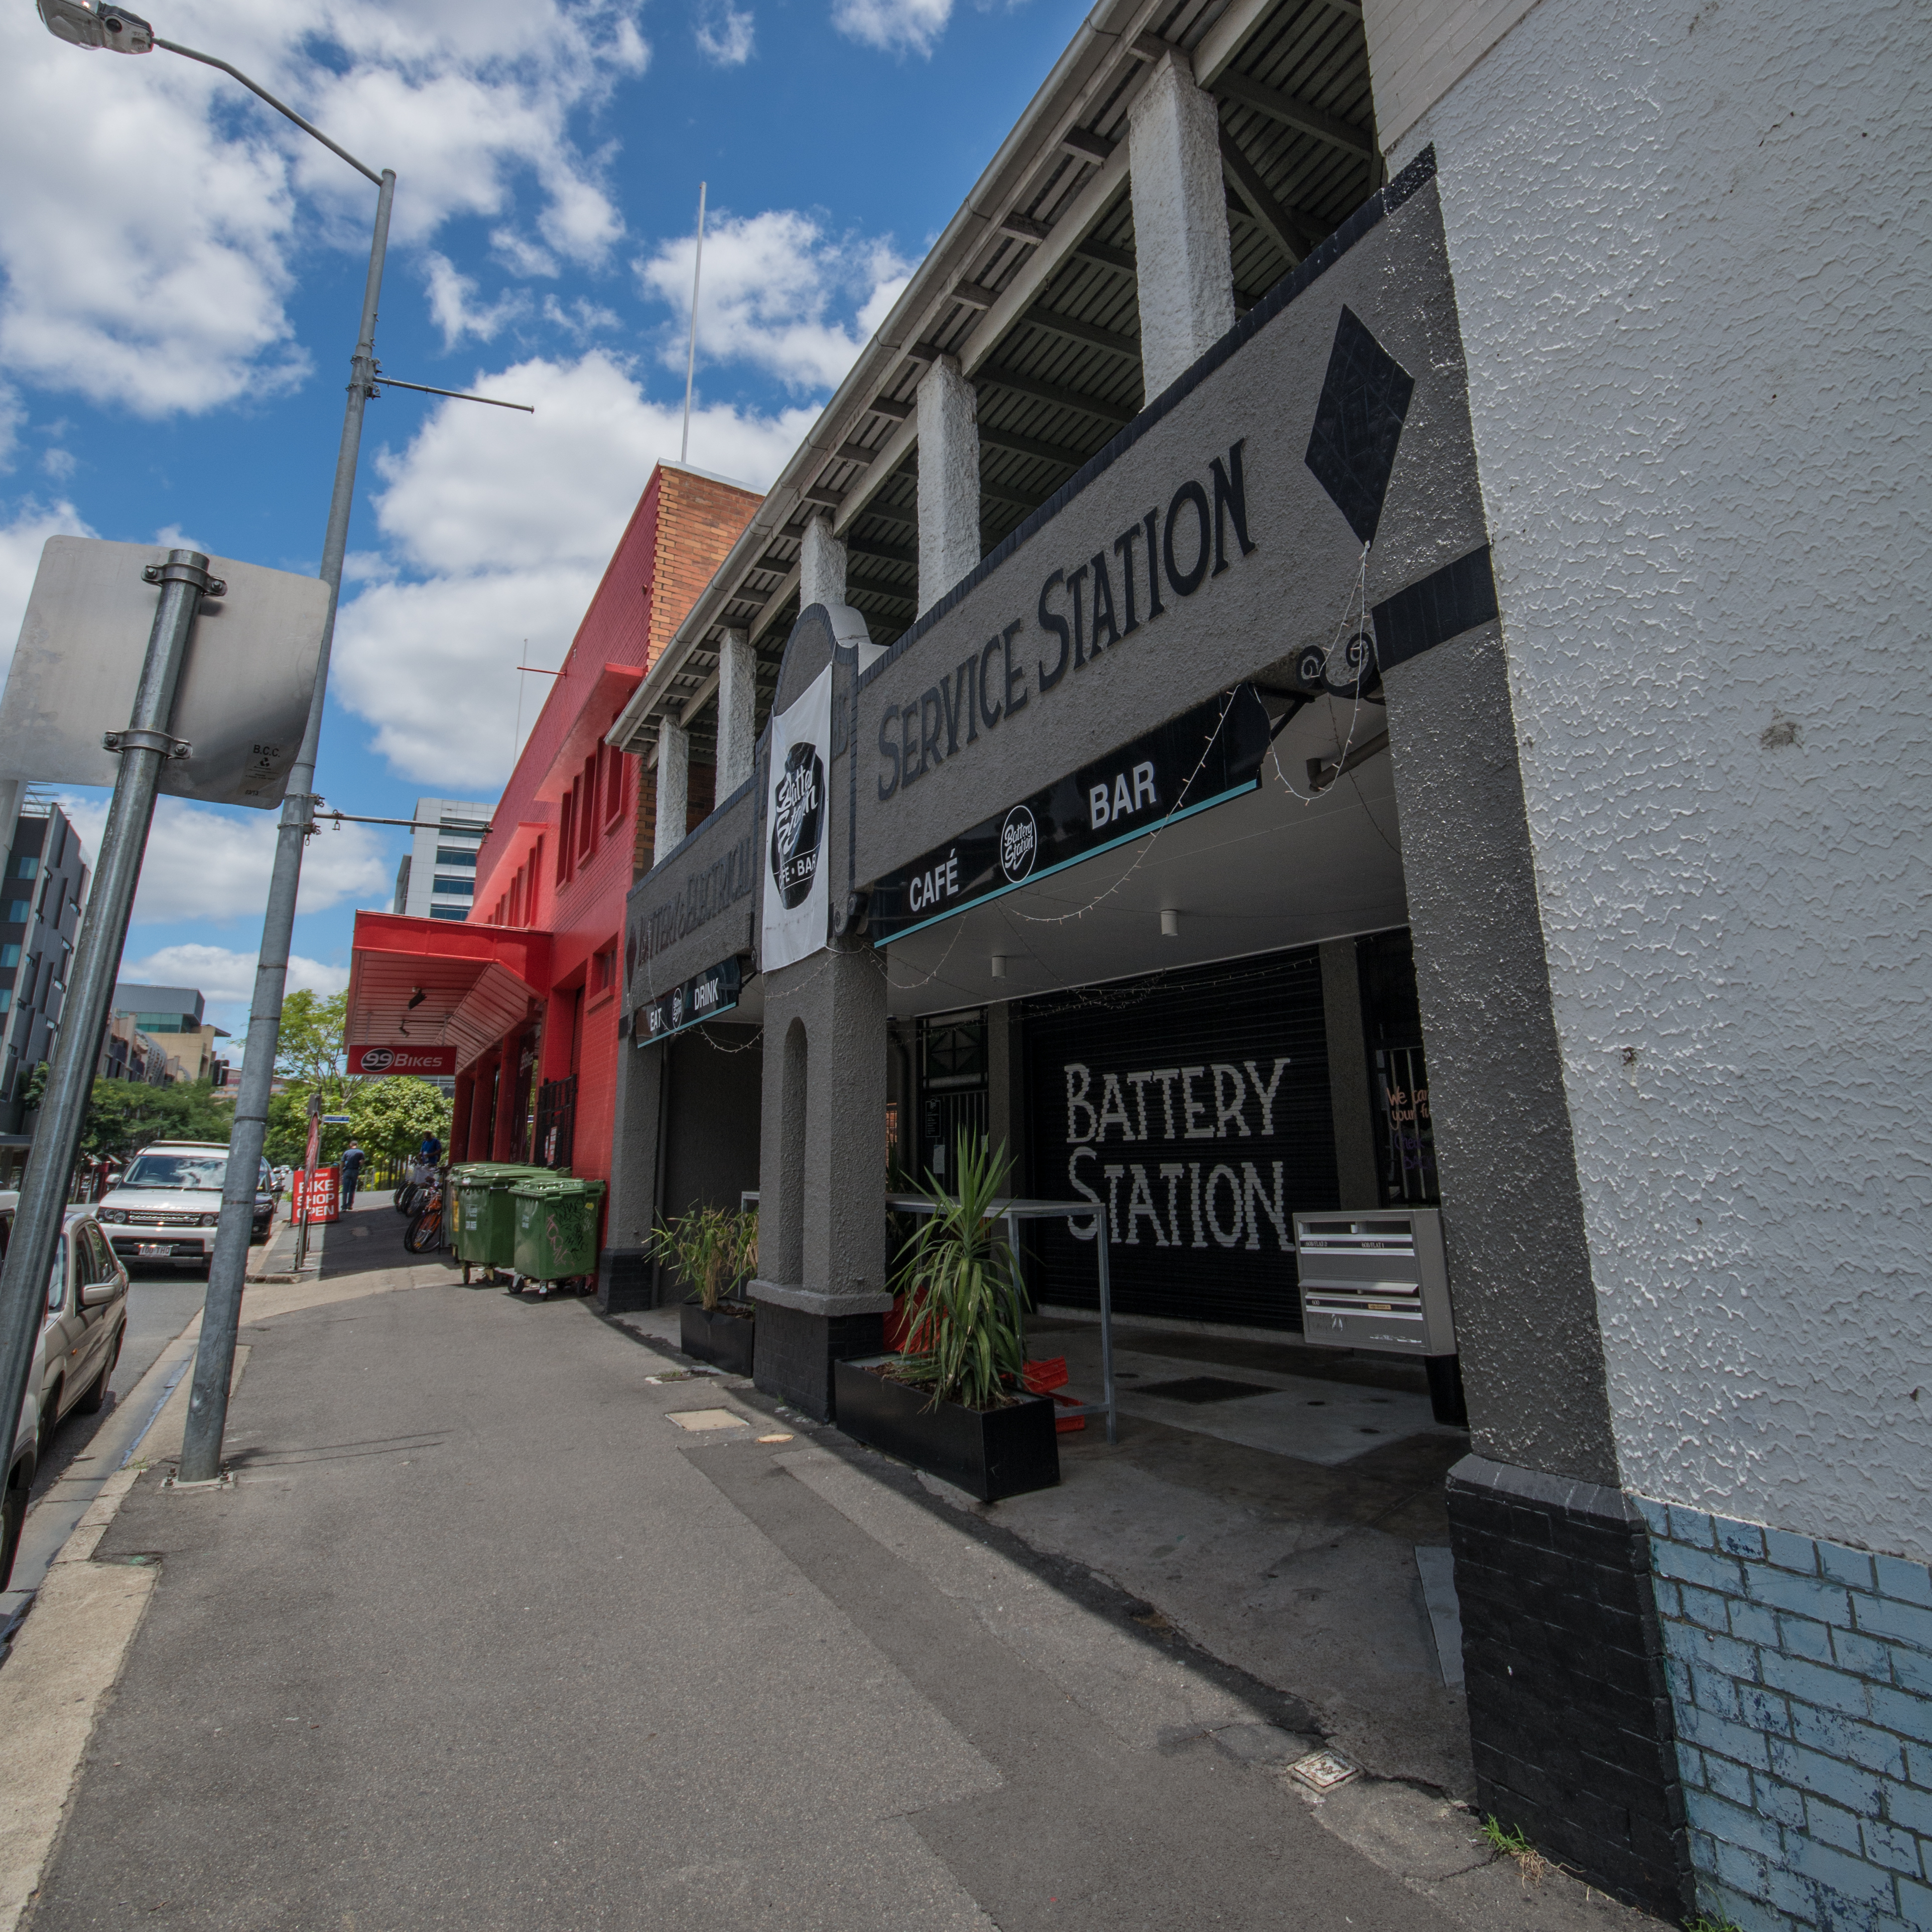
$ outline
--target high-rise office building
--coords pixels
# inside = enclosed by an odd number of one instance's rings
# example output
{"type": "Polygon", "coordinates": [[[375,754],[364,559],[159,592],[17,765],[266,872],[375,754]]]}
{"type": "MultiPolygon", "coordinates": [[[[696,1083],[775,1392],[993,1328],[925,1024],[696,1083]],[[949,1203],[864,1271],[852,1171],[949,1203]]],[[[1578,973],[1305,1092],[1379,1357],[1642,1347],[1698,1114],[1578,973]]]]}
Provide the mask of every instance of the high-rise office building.
{"type": "Polygon", "coordinates": [[[394,914],[456,920],[466,920],[473,900],[477,854],[490,825],[493,804],[422,797],[416,801],[414,814],[416,826],[410,851],[399,864],[393,908],[394,914]]]}

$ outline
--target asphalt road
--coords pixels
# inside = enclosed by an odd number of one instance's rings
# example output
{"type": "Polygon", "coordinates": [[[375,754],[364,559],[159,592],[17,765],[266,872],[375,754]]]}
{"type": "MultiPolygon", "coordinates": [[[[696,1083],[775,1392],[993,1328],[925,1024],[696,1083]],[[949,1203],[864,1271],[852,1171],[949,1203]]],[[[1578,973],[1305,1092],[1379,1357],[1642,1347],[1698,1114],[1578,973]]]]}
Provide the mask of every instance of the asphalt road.
{"type": "Polygon", "coordinates": [[[1452,1921],[1322,1826],[1256,1756],[1270,1713],[1149,1634],[1015,1562],[845,1452],[718,1380],[653,1382],[670,1364],[574,1299],[543,1304],[463,1288],[438,1266],[400,1268],[399,1220],[382,1202],[331,1229],[322,1286],[251,1292],[242,1334],[253,1350],[231,1414],[232,1490],[170,1493],[149,1472],[130,1493],[96,1558],[160,1563],[152,1606],[91,1742],[70,1818],[31,1918],[33,1932],[101,1928],[676,1928],[676,1932],[1010,1932],[1190,1927],[1438,1932],[1452,1921]],[[674,1414],[723,1409],[726,1426],[689,1433],[674,1414]]]}

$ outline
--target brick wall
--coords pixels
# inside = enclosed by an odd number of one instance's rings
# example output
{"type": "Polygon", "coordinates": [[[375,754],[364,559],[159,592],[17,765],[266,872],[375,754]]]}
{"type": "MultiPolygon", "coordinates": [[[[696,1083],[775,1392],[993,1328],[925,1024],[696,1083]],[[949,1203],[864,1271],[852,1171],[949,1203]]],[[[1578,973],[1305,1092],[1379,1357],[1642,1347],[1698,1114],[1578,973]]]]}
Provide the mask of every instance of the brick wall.
{"type": "Polygon", "coordinates": [[[1667,1652],[1692,1858],[1703,1909],[1750,1932],[1791,1932],[1797,1927],[1876,1932],[1932,1928],[1932,1568],[1640,1498],[1651,1532],[1657,1602],[1667,1652]]]}
{"type": "Polygon", "coordinates": [[[1676,1774],[1664,1654],[1651,1592],[1646,1522],[1621,1491],[1504,1466],[1471,1455],[1451,1468],[1446,1492],[1463,1639],[1465,1677],[1480,1808],[1598,1887],[1675,1921],[1688,1888],[1682,1807],[1676,1774]]]}

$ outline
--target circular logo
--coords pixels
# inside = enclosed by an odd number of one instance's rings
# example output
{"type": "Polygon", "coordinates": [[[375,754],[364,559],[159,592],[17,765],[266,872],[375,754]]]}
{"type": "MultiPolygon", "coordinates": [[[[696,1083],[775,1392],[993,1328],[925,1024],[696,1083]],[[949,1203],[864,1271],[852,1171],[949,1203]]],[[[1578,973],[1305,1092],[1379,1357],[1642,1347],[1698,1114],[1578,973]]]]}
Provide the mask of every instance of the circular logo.
{"type": "Polygon", "coordinates": [[[395,1057],[392,1050],[385,1048],[365,1049],[361,1058],[364,1072],[378,1072],[386,1070],[393,1064],[395,1057]]]}
{"type": "Polygon", "coordinates": [[[1000,840],[1000,856],[1002,870],[1008,881],[1017,883],[1029,875],[1036,862],[1039,844],[1038,829],[1034,816],[1028,806],[1018,804],[1010,810],[1002,826],[1000,840]]]}
{"type": "Polygon", "coordinates": [[[810,896],[818,868],[825,822],[824,766],[813,744],[802,742],[791,746],[774,790],[770,862],[772,874],[787,910],[796,909],[810,896]]]}

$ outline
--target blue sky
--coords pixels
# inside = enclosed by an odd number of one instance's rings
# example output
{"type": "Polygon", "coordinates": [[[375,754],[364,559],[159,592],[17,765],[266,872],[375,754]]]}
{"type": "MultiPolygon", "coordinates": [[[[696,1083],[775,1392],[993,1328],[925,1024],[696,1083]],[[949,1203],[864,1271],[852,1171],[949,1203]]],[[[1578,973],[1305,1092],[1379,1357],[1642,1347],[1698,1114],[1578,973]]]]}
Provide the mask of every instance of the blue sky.
{"type": "MultiPolygon", "coordinates": [[[[766,484],[1073,33],[1082,10],[1068,0],[298,0],[268,10],[239,0],[182,0],[156,14],[156,31],[248,70],[368,162],[400,176],[377,352],[389,374],[536,404],[535,418],[391,391],[370,406],[318,788],[344,811],[406,818],[418,795],[493,797],[509,769],[519,705],[526,732],[547,682],[514,668],[557,663],[654,460],[676,455],[698,181],[710,198],[692,463],[766,484]]],[[[374,200],[368,184],[224,77],[170,55],[86,54],[52,40],[26,0],[9,0],[0,34],[12,106],[0,128],[0,652],[10,656],[41,544],[52,533],[190,542],[210,552],[306,573],[316,568],[374,200]]],[[[123,969],[205,988],[216,1023],[242,1030],[275,815],[163,803],[123,969]]],[[[406,833],[353,828],[310,842],[292,984],[340,985],[356,907],[387,905],[406,833]]],[[[72,794],[74,813],[90,836],[104,817],[105,794],[72,794]]]]}

